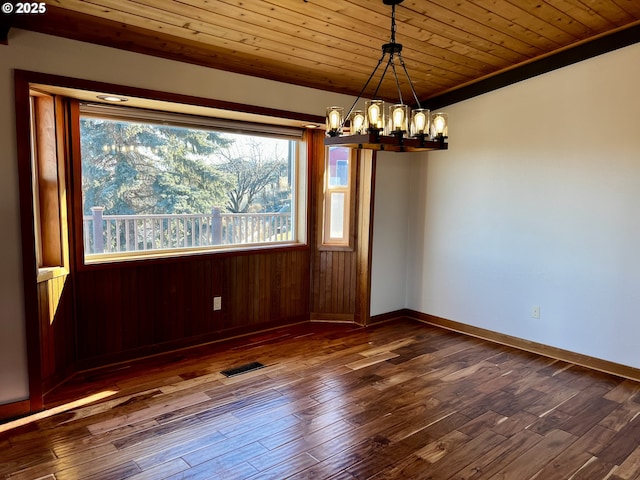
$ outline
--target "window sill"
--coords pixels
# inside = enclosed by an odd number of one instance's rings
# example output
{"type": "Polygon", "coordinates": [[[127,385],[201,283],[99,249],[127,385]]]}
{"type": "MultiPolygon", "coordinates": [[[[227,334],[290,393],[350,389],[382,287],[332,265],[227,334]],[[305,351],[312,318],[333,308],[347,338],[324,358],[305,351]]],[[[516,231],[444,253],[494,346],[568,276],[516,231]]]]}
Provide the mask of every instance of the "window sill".
{"type": "Polygon", "coordinates": [[[127,264],[132,262],[157,261],[174,261],[183,259],[187,260],[207,255],[216,256],[266,253],[272,251],[308,248],[308,244],[300,242],[289,242],[285,243],[254,245],[244,245],[236,247],[227,247],[216,249],[180,249],[149,251],[143,253],[139,252],[132,252],[129,254],[105,254],[93,255],[89,258],[85,258],[84,267],[127,264]]]}
{"type": "Polygon", "coordinates": [[[355,251],[354,247],[351,245],[339,245],[325,244],[321,244],[318,248],[319,251],[355,251]]]}
{"type": "Polygon", "coordinates": [[[69,274],[69,270],[67,268],[59,266],[54,267],[47,267],[39,268],[37,274],[37,283],[41,283],[56,278],[65,276],[69,274]]]}

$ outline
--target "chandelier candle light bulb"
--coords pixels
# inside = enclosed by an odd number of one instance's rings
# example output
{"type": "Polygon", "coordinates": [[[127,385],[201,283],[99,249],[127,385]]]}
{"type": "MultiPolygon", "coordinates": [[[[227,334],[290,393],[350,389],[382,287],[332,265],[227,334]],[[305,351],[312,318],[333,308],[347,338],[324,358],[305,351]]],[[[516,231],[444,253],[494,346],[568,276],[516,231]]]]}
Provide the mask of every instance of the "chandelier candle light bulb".
{"type": "Polygon", "coordinates": [[[360,110],[356,110],[352,112],[350,122],[350,133],[353,135],[358,135],[364,133],[365,129],[365,116],[364,111],[360,110]]]}
{"type": "Polygon", "coordinates": [[[440,113],[434,113],[431,120],[432,138],[444,138],[448,137],[448,119],[446,113],[438,112],[440,113]]]}
{"type": "Polygon", "coordinates": [[[334,107],[327,107],[326,120],[326,124],[327,132],[329,136],[336,136],[341,135],[343,126],[343,115],[344,109],[341,107],[332,106],[334,107]]]}
{"type": "Polygon", "coordinates": [[[408,131],[409,106],[402,104],[396,104],[389,107],[391,125],[390,126],[390,134],[395,135],[402,135],[408,131]]]}
{"type": "Polygon", "coordinates": [[[373,133],[383,131],[385,123],[384,106],[384,101],[380,100],[365,101],[366,113],[366,126],[367,130],[373,133]]]}
{"type": "Polygon", "coordinates": [[[424,136],[429,134],[430,126],[430,111],[427,109],[414,109],[411,113],[411,136],[415,137],[424,136]]]}

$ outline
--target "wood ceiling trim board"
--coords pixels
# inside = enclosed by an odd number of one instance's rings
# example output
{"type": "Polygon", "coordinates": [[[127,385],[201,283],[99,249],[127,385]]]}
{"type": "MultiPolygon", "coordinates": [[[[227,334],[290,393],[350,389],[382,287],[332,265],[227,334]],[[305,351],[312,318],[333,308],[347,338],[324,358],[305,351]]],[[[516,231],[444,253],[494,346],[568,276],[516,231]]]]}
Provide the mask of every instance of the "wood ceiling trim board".
{"type": "MultiPolygon", "coordinates": [[[[380,47],[370,36],[356,33],[360,41],[353,43],[344,43],[339,36],[326,34],[320,27],[319,23],[306,29],[311,33],[312,41],[307,40],[301,31],[301,22],[305,21],[306,17],[291,18],[285,21],[286,16],[277,17],[266,14],[273,13],[273,9],[264,8],[262,2],[249,2],[245,5],[243,10],[239,10],[229,3],[214,0],[206,3],[211,7],[215,7],[216,12],[222,17],[229,19],[237,25],[243,24],[245,29],[253,28],[264,29],[270,29],[274,35],[281,36],[285,33],[293,41],[302,41],[309,45],[307,49],[319,53],[326,53],[328,47],[349,53],[355,56],[367,55],[380,47]],[[251,12],[250,16],[243,12],[251,12]]],[[[203,1],[193,0],[182,0],[180,10],[185,8],[202,10],[203,1]]],[[[138,0],[151,6],[156,3],[152,0],[138,0]]],[[[223,26],[230,26],[228,22],[223,26]]]]}
{"type": "Polygon", "coordinates": [[[460,102],[539,75],[621,48],[638,43],[640,43],[640,20],[629,27],[620,29],[612,33],[604,34],[595,39],[584,41],[577,45],[535,60],[523,65],[517,66],[452,90],[421,101],[428,108],[437,109],[460,102]]]}
{"type": "Polygon", "coordinates": [[[518,5],[528,11],[533,15],[542,20],[549,25],[553,25],[557,28],[578,39],[583,39],[596,33],[591,29],[555,6],[542,0],[518,0],[518,5]]]}
{"type": "MultiPolygon", "coordinates": [[[[436,36],[459,44],[469,49],[466,54],[476,59],[482,59],[485,63],[496,66],[504,65],[505,61],[511,62],[522,60],[522,55],[502,45],[464,31],[457,27],[452,28],[448,21],[433,17],[428,24],[428,30],[424,28],[424,24],[414,25],[415,20],[401,4],[396,11],[396,16],[398,24],[397,33],[397,40],[407,48],[414,48],[411,41],[429,42],[436,36]]],[[[365,18],[377,8],[387,12],[387,16],[382,23],[376,26],[383,28],[386,24],[387,32],[390,26],[390,19],[391,9],[380,2],[374,2],[371,6],[367,1],[360,0],[363,6],[341,0],[327,0],[327,6],[334,4],[340,5],[344,4],[342,11],[354,19],[365,18]]]]}
{"type": "MultiPolygon", "coordinates": [[[[456,73],[460,75],[475,77],[478,71],[489,70],[496,68],[496,63],[489,64],[469,56],[467,48],[459,48],[456,46],[456,50],[451,49],[455,45],[450,42],[445,43],[443,42],[442,46],[436,47],[432,45],[426,50],[405,47],[403,50],[403,56],[406,62],[411,64],[418,63],[430,66],[436,66],[442,70],[456,73]]],[[[428,69],[424,72],[433,73],[433,71],[428,69]]],[[[380,49],[378,56],[382,53],[380,49]]]]}
{"type": "Polygon", "coordinates": [[[614,0],[614,3],[631,15],[636,19],[640,18],[640,4],[635,0],[614,0]]]}
{"type": "Polygon", "coordinates": [[[429,29],[433,18],[437,18],[441,22],[450,25],[455,25],[461,30],[467,32],[513,51],[520,55],[529,58],[536,56],[547,51],[529,43],[521,40],[505,33],[500,30],[495,29],[493,25],[479,22],[477,17],[472,17],[464,15],[460,13],[460,5],[456,3],[456,11],[452,10],[444,6],[439,5],[435,2],[430,3],[429,8],[424,8],[424,3],[413,2],[415,9],[408,5],[405,7],[413,13],[408,16],[407,22],[419,28],[429,29]]]}
{"type": "MultiPolygon", "coordinates": [[[[308,11],[309,15],[319,19],[326,19],[331,10],[339,11],[342,15],[336,15],[330,16],[330,20],[339,26],[356,31],[380,31],[379,44],[387,42],[389,38],[390,18],[390,8],[379,2],[365,3],[365,6],[360,6],[346,0],[325,0],[321,7],[308,3],[300,2],[308,11]],[[386,12],[386,16],[376,14],[376,9],[386,12]],[[380,18],[379,22],[373,23],[372,18],[380,18]]],[[[501,68],[506,64],[505,59],[493,54],[486,53],[482,48],[483,39],[477,39],[480,45],[467,45],[467,39],[462,33],[462,38],[454,39],[442,34],[447,32],[446,25],[439,27],[439,32],[431,33],[408,24],[404,24],[398,26],[397,37],[398,42],[403,44],[405,49],[410,50],[423,51],[431,45],[441,48],[458,40],[465,49],[464,55],[489,65],[501,68]]],[[[284,0],[265,0],[271,3],[285,8],[292,3],[284,0]]],[[[515,53],[505,49],[505,56],[514,60],[515,53]]],[[[489,48],[495,45],[485,41],[485,46],[489,48]]],[[[402,9],[397,9],[397,14],[402,9]]]]}
{"type": "Polygon", "coordinates": [[[621,26],[635,20],[640,19],[640,3],[636,0],[615,0],[607,2],[603,2],[602,0],[582,0],[583,3],[603,17],[608,19],[612,23],[618,26],[621,26]]]}
{"type": "Polygon", "coordinates": [[[499,15],[522,28],[530,30],[535,34],[542,36],[555,43],[559,48],[563,45],[569,44],[577,40],[574,36],[567,33],[553,25],[548,24],[539,18],[515,4],[506,0],[496,1],[498,0],[468,0],[478,6],[493,11],[499,11],[499,15]]]}
{"type": "MultiPolygon", "coordinates": [[[[501,32],[509,37],[534,47],[542,53],[552,50],[558,47],[557,43],[531,30],[514,23],[499,14],[499,13],[477,5],[468,0],[458,0],[454,6],[457,12],[485,26],[501,32]]],[[[444,8],[451,7],[451,0],[431,0],[432,4],[437,4],[444,8]]],[[[413,4],[420,5],[416,0],[413,4]]]]}
{"type": "MultiPolygon", "coordinates": [[[[554,6],[588,27],[593,31],[601,32],[621,25],[618,23],[613,23],[593,9],[586,6],[578,0],[554,0],[553,2],[554,6]]],[[[627,18],[624,23],[628,22],[627,18]]]]}

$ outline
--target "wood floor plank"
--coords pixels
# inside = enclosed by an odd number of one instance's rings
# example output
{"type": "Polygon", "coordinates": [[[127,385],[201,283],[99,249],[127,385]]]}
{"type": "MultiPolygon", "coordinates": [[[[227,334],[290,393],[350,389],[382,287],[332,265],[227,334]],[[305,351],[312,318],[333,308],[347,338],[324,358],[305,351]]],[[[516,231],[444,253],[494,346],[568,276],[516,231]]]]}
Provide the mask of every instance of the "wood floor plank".
{"type": "MultiPolygon", "coordinates": [[[[155,450],[146,455],[135,458],[136,463],[145,471],[156,468],[160,465],[179,460],[186,464],[185,460],[180,457],[200,449],[205,445],[212,446],[227,439],[219,432],[215,430],[202,436],[194,435],[191,440],[177,444],[173,444],[169,446],[164,443],[155,450]]],[[[186,467],[190,468],[188,463],[186,467]]]]}
{"type": "Polygon", "coordinates": [[[473,438],[459,449],[450,453],[432,467],[426,471],[420,474],[417,478],[453,478],[460,470],[495,448],[507,439],[490,431],[486,431],[474,438],[473,438]]]}
{"type": "Polygon", "coordinates": [[[528,480],[640,480],[640,383],[404,319],[364,328],[352,325],[302,324],[93,372],[81,373],[49,395],[47,406],[60,406],[98,392],[103,399],[0,433],[0,477],[17,480],[54,480],[235,479],[380,479],[479,480],[507,479],[528,480]],[[227,379],[219,371],[255,360],[268,366],[264,369],[227,379]]]}
{"type": "MultiPolygon", "coordinates": [[[[303,451],[307,452],[315,447],[324,443],[329,438],[339,437],[353,431],[355,427],[341,420],[334,423],[307,435],[299,436],[292,440],[253,458],[250,463],[260,471],[267,470],[281,463],[285,463],[294,455],[298,452],[303,451]]],[[[260,443],[267,446],[263,439],[260,443]]]]}
{"type": "Polygon", "coordinates": [[[593,400],[588,406],[581,410],[572,417],[563,423],[560,427],[563,430],[574,435],[579,436],[583,435],[595,425],[606,417],[617,408],[619,404],[601,397],[593,400]]]}
{"type": "Polygon", "coordinates": [[[622,463],[619,468],[615,470],[615,474],[621,479],[628,480],[632,480],[639,476],[640,476],[640,446],[638,446],[622,463]]]}
{"type": "Polygon", "coordinates": [[[616,431],[620,431],[623,427],[629,423],[640,414],[640,404],[629,400],[621,404],[613,411],[599,422],[598,424],[616,431]]]}
{"type": "Polygon", "coordinates": [[[190,467],[185,461],[180,458],[176,458],[176,459],[157,465],[132,476],[128,477],[128,480],[156,480],[163,479],[176,474],[187,471],[190,467]]]}
{"type": "Polygon", "coordinates": [[[491,450],[473,460],[456,473],[456,477],[462,479],[472,479],[474,480],[500,478],[495,474],[506,465],[509,465],[540,442],[543,437],[527,430],[520,430],[519,432],[511,436],[491,450]]]}
{"type": "Polygon", "coordinates": [[[582,480],[607,479],[615,470],[617,466],[603,462],[596,457],[592,457],[592,461],[587,463],[572,476],[572,480],[582,480]]]}
{"type": "Polygon", "coordinates": [[[605,462],[618,465],[622,464],[633,452],[640,443],[640,417],[636,417],[626,425],[613,437],[609,443],[596,453],[597,457],[605,462]]]}
{"type": "Polygon", "coordinates": [[[554,430],[545,436],[533,447],[521,455],[515,460],[501,469],[496,474],[498,478],[530,478],[544,468],[546,464],[568,447],[576,440],[575,436],[561,430],[554,430]]]}
{"type": "Polygon", "coordinates": [[[603,397],[609,400],[616,401],[619,403],[623,403],[635,397],[640,391],[640,384],[637,382],[629,380],[624,380],[619,384],[611,390],[603,397]]]}
{"type": "MultiPolygon", "coordinates": [[[[265,470],[260,470],[258,474],[254,478],[262,480],[280,480],[287,477],[305,470],[317,464],[317,460],[307,453],[304,452],[279,463],[265,470]]],[[[249,463],[255,468],[257,468],[251,460],[249,463]]]]}
{"type": "Polygon", "coordinates": [[[548,480],[561,480],[570,478],[583,468],[595,458],[593,452],[599,449],[599,446],[606,445],[615,433],[603,427],[596,426],[577,440],[552,460],[538,473],[537,478],[548,480]]]}

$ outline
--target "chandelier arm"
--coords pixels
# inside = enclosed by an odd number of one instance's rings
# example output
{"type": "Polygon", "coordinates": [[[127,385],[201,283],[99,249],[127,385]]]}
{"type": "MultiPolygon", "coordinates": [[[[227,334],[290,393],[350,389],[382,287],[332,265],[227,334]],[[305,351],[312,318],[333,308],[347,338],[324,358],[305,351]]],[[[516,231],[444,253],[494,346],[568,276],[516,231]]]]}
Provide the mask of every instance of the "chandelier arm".
{"type": "Polygon", "coordinates": [[[410,77],[401,53],[400,54],[399,52],[398,57],[403,68],[404,72],[409,84],[411,91],[413,95],[418,108],[422,108],[414,87],[413,83],[410,77]]]}
{"type": "MultiPolygon", "coordinates": [[[[390,64],[393,64],[391,55],[381,76],[380,80],[377,85],[373,95],[372,98],[375,98],[377,95],[380,87],[383,81],[390,64]]],[[[386,51],[384,55],[383,53],[383,58],[386,53],[386,51]]]]}
{"type": "Polygon", "coordinates": [[[397,73],[395,66],[395,62],[393,60],[393,55],[391,55],[389,63],[391,64],[392,70],[396,84],[396,85],[398,92],[399,100],[400,104],[404,104],[403,99],[399,81],[397,73]]]}
{"type": "MultiPolygon", "coordinates": [[[[355,108],[358,102],[362,97],[367,87],[371,81],[381,64],[385,57],[385,53],[383,53],[378,62],[376,66],[368,79],[350,108],[346,115],[344,116],[342,126],[343,126],[355,108]]],[[[376,91],[377,94],[377,88],[376,91]]],[[[383,76],[384,78],[384,73],[383,76]]],[[[378,87],[379,89],[379,84],[378,87]]]]}

